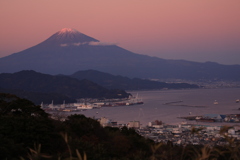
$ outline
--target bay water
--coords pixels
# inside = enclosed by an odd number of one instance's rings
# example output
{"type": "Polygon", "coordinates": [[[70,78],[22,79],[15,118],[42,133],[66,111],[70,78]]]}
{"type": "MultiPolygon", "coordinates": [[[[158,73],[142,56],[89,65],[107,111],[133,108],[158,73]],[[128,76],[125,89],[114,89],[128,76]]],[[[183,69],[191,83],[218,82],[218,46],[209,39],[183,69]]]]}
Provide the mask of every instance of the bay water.
{"type": "Polygon", "coordinates": [[[177,117],[182,117],[192,115],[217,114],[240,114],[240,103],[236,103],[236,99],[240,99],[240,88],[221,88],[219,89],[199,89],[177,90],[165,90],[143,91],[127,91],[134,96],[139,95],[137,96],[143,100],[144,104],[140,105],[121,106],[111,107],[103,107],[99,109],[94,109],[80,112],[80,114],[83,114],[88,117],[92,117],[96,118],[105,117],[112,120],[112,121],[116,121],[120,124],[125,124],[131,121],[140,121],[142,126],[146,126],[149,122],[157,120],[161,121],[167,124],[178,124],[186,120],[177,117]],[[214,102],[218,102],[218,104],[214,104],[214,102]]]}

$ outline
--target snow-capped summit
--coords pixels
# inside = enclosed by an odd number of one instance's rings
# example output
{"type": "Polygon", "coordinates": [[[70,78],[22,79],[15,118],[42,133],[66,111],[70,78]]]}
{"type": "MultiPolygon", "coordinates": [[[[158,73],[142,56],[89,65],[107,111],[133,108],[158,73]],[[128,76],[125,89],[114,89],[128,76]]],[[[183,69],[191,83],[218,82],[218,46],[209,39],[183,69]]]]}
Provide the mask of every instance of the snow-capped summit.
{"type": "Polygon", "coordinates": [[[78,31],[74,29],[70,28],[65,28],[61,29],[58,33],[59,34],[72,33],[77,33],[78,31]]]}
{"type": "Polygon", "coordinates": [[[87,44],[91,42],[99,42],[99,41],[80,32],[74,29],[70,28],[64,28],[54,34],[45,41],[44,40],[43,44],[48,44],[62,46],[69,46],[83,44],[87,44]]]}

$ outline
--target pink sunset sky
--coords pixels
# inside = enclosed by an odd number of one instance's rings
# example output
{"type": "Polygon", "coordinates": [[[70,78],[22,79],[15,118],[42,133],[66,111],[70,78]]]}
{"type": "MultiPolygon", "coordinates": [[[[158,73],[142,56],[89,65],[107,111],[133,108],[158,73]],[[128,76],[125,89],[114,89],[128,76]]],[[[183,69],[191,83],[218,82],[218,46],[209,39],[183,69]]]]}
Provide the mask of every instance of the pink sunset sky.
{"type": "Polygon", "coordinates": [[[56,32],[64,28],[74,28],[80,32],[99,40],[103,42],[115,43],[119,46],[136,53],[168,59],[181,59],[199,62],[213,61],[223,64],[240,64],[240,0],[68,0],[42,0],[38,1],[32,0],[0,0],[0,18],[1,22],[0,29],[0,58],[28,48],[42,42],[56,32]]]}

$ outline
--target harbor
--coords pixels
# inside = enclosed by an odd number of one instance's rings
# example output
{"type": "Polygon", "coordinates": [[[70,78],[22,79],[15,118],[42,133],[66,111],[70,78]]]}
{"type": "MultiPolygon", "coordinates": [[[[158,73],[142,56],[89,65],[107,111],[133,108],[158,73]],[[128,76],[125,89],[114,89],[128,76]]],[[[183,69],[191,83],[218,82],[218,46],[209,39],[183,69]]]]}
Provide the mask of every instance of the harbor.
{"type": "Polygon", "coordinates": [[[99,109],[102,107],[112,107],[123,106],[140,105],[145,103],[141,100],[143,99],[138,98],[138,94],[136,97],[130,96],[129,98],[111,99],[102,99],[104,100],[98,99],[90,99],[92,98],[86,99],[80,99],[76,100],[79,102],[75,103],[65,103],[65,101],[64,100],[63,104],[54,104],[53,100],[51,104],[43,104],[43,103],[40,105],[42,109],[46,111],[47,112],[79,112],[88,110],[93,109],[99,109]]]}
{"type": "MultiPolygon", "coordinates": [[[[141,97],[141,105],[136,105],[137,103],[133,105],[128,105],[129,99],[102,100],[100,101],[92,99],[91,100],[83,99],[79,100],[77,104],[84,104],[89,105],[93,108],[89,109],[78,108],[80,111],[61,111],[52,109],[48,112],[52,114],[53,118],[64,121],[68,115],[77,114],[82,114],[88,117],[98,120],[102,126],[116,127],[120,128],[123,127],[134,128],[139,134],[156,142],[162,142],[166,143],[170,141],[178,145],[198,144],[223,145],[227,143],[227,136],[235,140],[233,141],[239,141],[240,129],[239,130],[240,122],[239,109],[238,97],[240,92],[239,87],[235,89],[209,89],[187,90],[150,91],[146,91],[130,92],[135,96],[137,92],[141,97]],[[228,127],[223,134],[222,130],[227,127],[228,127]],[[219,104],[214,103],[217,98],[219,104]]],[[[65,109],[75,105],[71,104],[69,105],[65,104],[65,109]]],[[[58,107],[64,105],[59,103],[58,107]]]]}

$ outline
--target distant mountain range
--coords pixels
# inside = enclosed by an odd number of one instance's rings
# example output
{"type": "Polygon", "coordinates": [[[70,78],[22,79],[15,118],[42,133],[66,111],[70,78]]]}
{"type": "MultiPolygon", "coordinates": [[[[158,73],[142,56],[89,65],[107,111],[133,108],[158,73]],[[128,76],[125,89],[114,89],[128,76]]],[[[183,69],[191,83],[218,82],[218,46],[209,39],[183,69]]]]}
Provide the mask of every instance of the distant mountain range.
{"type": "Polygon", "coordinates": [[[0,73],[12,73],[23,70],[34,70],[38,72],[50,74],[62,74],[69,75],[81,70],[88,70],[90,69],[108,73],[115,75],[121,75],[131,78],[138,77],[136,78],[165,79],[181,79],[198,81],[203,80],[229,80],[240,81],[240,65],[223,65],[211,62],[200,63],[182,60],[169,60],[137,54],[124,49],[115,45],[103,43],[93,38],[72,29],[65,28],[54,34],[48,39],[37,45],[17,53],[1,58],[0,59],[0,73]]]}
{"type": "Polygon", "coordinates": [[[123,90],[113,89],[107,89],[95,83],[85,79],[81,80],[77,80],[76,78],[72,78],[68,76],[54,76],[40,73],[33,71],[21,71],[16,73],[10,74],[12,73],[4,73],[0,74],[0,92],[14,94],[22,98],[25,98],[30,100],[39,105],[42,102],[47,103],[51,103],[53,99],[55,103],[63,103],[64,99],[66,103],[75,102],[79,98],[124,98],[130,95],[123,90]]]}
{"type": "Polygon", "coordinates": [[[88,70],[84,71],[79,71],[69,76],[76,78],[80,80],[87,79],[96,83],[106,88],[110,89],[114,89],[133,90],[143,90],[162,89],[178,89],[195,88],[199,88],[199,86],[193,84],[181,83],[168,83],[153,81],[136,78],[131,79],[127,77],[120,76],[116,76],[106,73],[94,70],[88,70]]]}

